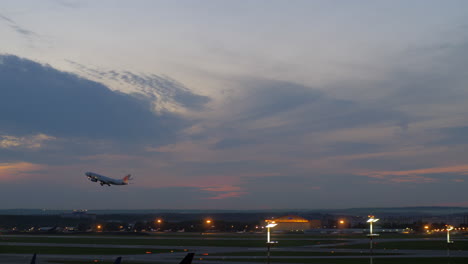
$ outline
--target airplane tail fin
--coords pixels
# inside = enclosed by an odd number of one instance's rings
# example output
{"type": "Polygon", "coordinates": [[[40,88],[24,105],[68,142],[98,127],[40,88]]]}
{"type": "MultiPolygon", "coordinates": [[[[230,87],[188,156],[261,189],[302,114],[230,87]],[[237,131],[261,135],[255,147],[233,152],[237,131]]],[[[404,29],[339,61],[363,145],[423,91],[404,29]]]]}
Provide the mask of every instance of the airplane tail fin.
{"type": "Polygon", "coordinates": [[[121,261],[122,257],[118,257],[115,261],[114,264],[121,264],[121,261]]]}
{"type": "Polygon", "coordinates": [[[188,253],[184,258],[179,264],[191,264],[195,253],[188,253]]]}
{"type": "Polygon", "coordinates": [[[129,180],[131,180],[131,174],[126,175],[123,179],[123,182],[127,184],[128,184],[129,180]]]}
{"type": "Polygon", "coordinates": [[[36,254],[35,252],[31,260],[30,264],[36,264],[36,254]]]}

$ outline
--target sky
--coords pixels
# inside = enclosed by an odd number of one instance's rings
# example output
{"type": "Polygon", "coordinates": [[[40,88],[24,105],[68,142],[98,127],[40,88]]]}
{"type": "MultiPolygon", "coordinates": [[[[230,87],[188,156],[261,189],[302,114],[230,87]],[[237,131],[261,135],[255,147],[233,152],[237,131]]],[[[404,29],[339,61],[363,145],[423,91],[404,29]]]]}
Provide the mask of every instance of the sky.
{"type": "Polygon", "coordinates": [[[215,0],[147,1],[4,0],[0,2],[0,183],[0,208],[89,209],[303,209],[421,206],[467,206],[468,146],[468,1],[411,0],[295,1],[258,0],[242,1],[215,0]],[[84,174],[87,170],[118,179],[129,173],[134,178],[129,186],[101,186],[88,180],[84,174]]]}

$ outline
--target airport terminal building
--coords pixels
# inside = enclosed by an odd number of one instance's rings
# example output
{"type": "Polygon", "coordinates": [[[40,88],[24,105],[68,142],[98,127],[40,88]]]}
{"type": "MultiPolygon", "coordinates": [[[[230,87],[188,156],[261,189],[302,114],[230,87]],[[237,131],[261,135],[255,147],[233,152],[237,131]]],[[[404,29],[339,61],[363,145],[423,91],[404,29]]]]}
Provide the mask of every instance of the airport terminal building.
{"type": "Polygon", "coordinates": [[[269,223],[273,223],[273,222],[277,224],[274,229],[276,231],[282,231],[286,232],[295,231],[304,231],[309,229],[320,228],[321,226],[321,221],[319,220],[309,220],[299,216],[293,215],[288,215],[286,216],[280,217],[278,218],[265,220],[265,222],[269,223]]]}

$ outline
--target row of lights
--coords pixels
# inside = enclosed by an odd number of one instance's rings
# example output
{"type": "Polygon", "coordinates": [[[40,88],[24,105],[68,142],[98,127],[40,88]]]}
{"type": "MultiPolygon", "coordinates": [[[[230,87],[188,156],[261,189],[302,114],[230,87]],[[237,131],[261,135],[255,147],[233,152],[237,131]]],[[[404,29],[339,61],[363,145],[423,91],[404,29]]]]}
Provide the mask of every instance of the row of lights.
{"type": "Polygon", "coordinates": [[[467,228],[463,227],[456,228],[452,226],[447,226],[447,228],[439,229],[432,229],[431,231],[430,226],[426,225],[425,227],[424,225],[424,229],[428,231],[429,233],[429,231],[434,232],[446,232],[450,227],[450,230],[459,231],[460,231],[467,230],[465,229],[467,228]]]}

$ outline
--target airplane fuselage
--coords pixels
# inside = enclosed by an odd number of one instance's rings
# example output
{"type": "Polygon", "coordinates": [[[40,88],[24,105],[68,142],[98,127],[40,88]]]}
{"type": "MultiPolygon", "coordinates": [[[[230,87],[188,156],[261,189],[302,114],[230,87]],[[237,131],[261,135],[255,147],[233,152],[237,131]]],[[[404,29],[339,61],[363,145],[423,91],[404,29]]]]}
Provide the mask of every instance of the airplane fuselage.
{"type": "Polygon", "coordinates": [[[115,179],[101,175],[96,173],[90,172],[86,172],[85,174],[90,181],[95,182],[100,182],[101,186],[106,185],[110,186],[111,185],[128,185],[128,180],[130,179],[130,175],[125,176],[124,179],[115,179]]]}

